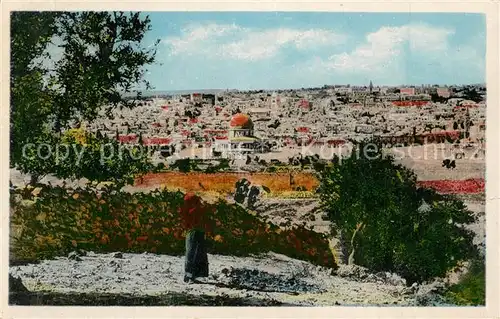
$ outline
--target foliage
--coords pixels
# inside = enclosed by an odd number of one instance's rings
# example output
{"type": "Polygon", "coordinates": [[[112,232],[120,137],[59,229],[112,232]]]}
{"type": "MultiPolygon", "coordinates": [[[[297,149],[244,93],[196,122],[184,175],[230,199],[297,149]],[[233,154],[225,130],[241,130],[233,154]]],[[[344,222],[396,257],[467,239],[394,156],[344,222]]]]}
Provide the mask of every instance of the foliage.
{"type": "Polygon", "coordinates": [[[451,286],[446,293],[446,296],[453,304],[469,306],[474,306],[485,305],[486,293],[486,281],[485,264],[484,260],[477,259],[473,261],[469,270],[457,284],[451,286]]]}
{"type": "Polygon", "coordinates": [[[380,144],[375,148],[364,142],[359,145],[359,150],[354,149],[350,157],[342,160],[341,164],[328,167],[321,173],[319,191],[321,201],[331,220],[351,250],[351,256],[356,263],[375,270],[395,271],[405,277],[408,282],[422,281],[445,274],[447,270],[457,265],[459,261],[472,257],[476,251],[472,243],[473,233],[461,226],[473,222],[474,218],[462,202],[453,197],[440,195],[431,190],[417,188],[416,176],[412,171],[401,165],[396,165],[391,157],[382,155],[380,144]],[[431,204],[425,208],[424,202],[431,204]]]}
{"type": "Polygon", "coordinates": [[[42,154],[45,160],[41,160],[37,154],[38,150],[34,147],[27,148],[25,154],[25,160],[18,165],[23,170],[42,175],[49,170],[55,175],[61,178],[77,179],[82,178],[87,178],[96,183],[108,181],[115,183],[119,188],[126,183],[131,184],[138,175],[144,172],[153,172],[162,167],[155,167],[149,161],[149,155],[146,149],[138,145],[122,145],[115,140],[104,137],[98,138],[93,134],[80,130],[74,129],[66,132],[60,139],[53,136],[50,144],[48,139],[44,141],[53,151],[50,153],[42,154]]]}
{"type": "MultiPolygon", "coordinates": [[[[42,163],[42,159],[31,160],[23,156],[23,147],[29,143],[47,143],[53,145],[60,143],[61,133],[70,128],[75,123],[94,120],[100,109],[104,108],[109,117],[111,107],[131,107],[135,105],[134,100],[125,99],[123,96],[132,92],[142,85],[148,88],[150,84],[142,80],[146,66],[154,62],[157,43],[152,45],[152,49],[144,48],[144,36],[151,27],[149,17],[142,18],[139,13],[107,12],[13,12],[11,22],[11,124],[10,155],[11,165],[35,177],[50,173],[57,175],[61,171],[53,161],[42,163]]],[[[93,157],[93,161],[100,161],[100,157],[93,157]]],[[[91,179],[95,176],[86,176],[91,179]]]]}
{"type": "Polygon", "coordinates": [[[190,158],[186,158],[184,159],[180,159],[176,160],[173,164],[168,167],[173,170],[178,169],[179,171],[180,172],[185,173],[193,171],[197,171],[201,170],[199,169],[196,161],[190,158]]]}
{"type": "Polygon", "coordinates": [[[211,164],[205,169],[205,173],[216,173],[225,171],[229,169],[230,168],[229,161],[228,159],[222,158],[224,159],[220,159],[218,164],[217,165],[213,165],[211,164]]]}
{"type": "Polygon", "coordinates": [[[10,139],[10,149],[11,163],[16,164],[22,160],[22,145],[38,142],[37,139],[44,140],[43,136],[46,120],[51,112],[53,96],[44,86],[43,79],[48,72],[37,58],[46,58],[47,54],[44,51],[56,29],[56,21],[57,15],[47,12],[26,12],[21,14],[16,12],[11,15],[11,33],[10,96],[11,112],[10,139]]]}
{"type": "Polygon", "coordinates": [[[477,92],[476,88],[471,88],[467,87],[462,91],[463,97],[467,100],[471,100],[477,103],[483,101],[483,98],[480,93],[477,92]]]}
{"type": "Polygon", "coordinates": [[[449,98],[444,97],[440,96],[436,93],[432,93],[430,94],[431,98],[431,101],[434,103],[447,103],[449,99],[449,98]]]}
{"type": "MultiPolygon", "coordinates": [[[[19,190],[11,192],[11,202],[14,212],[11,218],[11,226],[21,228],[11,243],[12,254],[16,259],[33,260],[57,256],[78,248],[100,252],[123,251],[140,253],[146,251],[175,255],[182,254],[185,248],[184,238],[185,234],[178,211],[182,204],[184,195],[180,192],[171,192],[164,190],[156,190],[150,193],[128,193],[109,188],[98,191],[88,188],[73,191],[58,187],[43,186],[37,197],[33,197],[32,193],[19,190]],[[18,196],[35,201],[33,205],[23,205],[14,198],[18,196]]],[[[333,257],[328,247],[328,240],[322,235],[300,227],[289,229],[281,229],[275,225],[261,220],[243,207],[220,200],[208,206],[208,216],[213,228],[207,234],[211,253],[237,255],[257,254],[272,251],[326,266],[336,266],[333,257]]]]}

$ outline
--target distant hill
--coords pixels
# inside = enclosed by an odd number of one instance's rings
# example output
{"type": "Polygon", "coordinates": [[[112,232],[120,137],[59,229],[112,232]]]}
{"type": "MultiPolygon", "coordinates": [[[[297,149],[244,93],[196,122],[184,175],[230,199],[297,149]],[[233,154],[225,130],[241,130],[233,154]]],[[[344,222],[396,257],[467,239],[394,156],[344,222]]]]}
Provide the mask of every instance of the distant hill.
{"type": "MultiPolygon", "coordinates": [[[[163,90],[143,91],[142,94],[143,96],[148,97],[159,95],[181,95],[195,93],[213,94],[225,92],[231,92],[236,91],[238,90],[230,89],[194,89],[192,90],[163,90]]],[[[132,96],[135,94],[128,94],[125,96],[132,96]]]]}

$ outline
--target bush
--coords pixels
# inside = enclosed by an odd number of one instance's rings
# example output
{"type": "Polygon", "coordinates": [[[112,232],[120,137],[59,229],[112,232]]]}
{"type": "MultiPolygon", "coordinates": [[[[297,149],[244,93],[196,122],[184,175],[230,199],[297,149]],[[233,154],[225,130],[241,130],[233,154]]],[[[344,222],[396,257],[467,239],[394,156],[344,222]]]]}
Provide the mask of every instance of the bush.
{"type": "MultiPolygon", "coordinates": [[[[174,255],[183,254],[185,249],[185,230],[182,226],[178,211],[183,201],[184,193],[156,190],[149,193],[128,193],[109,188],[99,191],[88,188],[70,191],[60,187],[43,186],[36,197],[23,190],[11,191],[11,205],[13,212],[11,219],[11,229],[16,229],[11,245],[11,259],[15,260],[34,261],[66,254],[76,248],[98,252],[108,252],[119,251],[141,253],[146,251],[174,255]],[[17,198],[20,197],[34,201],[33,205],[24,205],[17,198]]],[[[281,229],[275,225],[261,220],[242,207],[220,200],[214,204],[209,205],[209,219],[213,229],[207,235],[211,253],[230,255],[249,255],[272,251],[325,266],[336,266],[325,236],[303,228],[281,229]]]]}
{"type": "Polygon", "coordinates": [[[170,165],[170,169],[178,169],[179,171],[184,173],[194,171],[199,171],[196,161],[193,160],[189,158],[185,158],[187,159],[179,159],[174,162],[174,164],[170,165]]]}
{"type": "Polygon", "coordinates": [[[472,263],[468,272],[461,278],[460,282],[450,287],[446,294],[446,296],[453,304],[471,306],[485,305],[486,289],[486,283],[485,264],[484,260],[476,259],[472,263]]]}
{"type": "Polygon", "coordinates": [[[326,168],[320,175],[320,185],[319,192],[323,207],[328,213],[329,218],[340,232],[351,255],[348,261],[379,271],[392,271],[401,274],[410,284],[417,281],[423,281],[444,275],[461,260],[465,260],[475,256],[476,250],[472,242],[473,232],[465,229],[463,225],[473,222],[474,218],[462,202],[450,196],[439,195],[434,190],[425,190],[417,187],[415,173],[400,165],[396,165],[391,157],[382,155],[380,146],[369,155],[366,142],[360,144],[360,153],[353,149],[353,154],[339,164],[326,168]]]}
{"type": "Polygon", "coordinates": [[[155,171],[155,167],[149,160],[149,154],[139,145],[121,145],[118,141],[105,137],[98,138],[95,134],[87,132],[81,129],[72,129],[67,131],[60,137],[53,134],[40,135],[38,142],[48,145],[53,150],[60,150],[61,156],[55,151],[43,155],[49,156],[44,160],[40,159],[35,147],[28,147],[23,161],[17,164],[21,172],[30,174],[36,177],[32,184],[37,184],[37,179],[49,173],[61,179],[73,179],[86,178],[92,181],[99,182],[111,181],[115,183],[126,184],[132,183],[137,175],[155,171]]]}

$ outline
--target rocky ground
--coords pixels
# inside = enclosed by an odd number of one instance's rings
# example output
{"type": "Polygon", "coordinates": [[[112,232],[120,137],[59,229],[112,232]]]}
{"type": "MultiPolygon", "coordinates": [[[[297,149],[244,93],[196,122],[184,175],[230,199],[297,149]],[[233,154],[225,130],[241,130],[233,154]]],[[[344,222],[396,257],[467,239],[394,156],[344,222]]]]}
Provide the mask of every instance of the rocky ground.
{"type": "Polygon", "coordinates": [[[151,254],[129,254],[125,253],[97,254],[90,252],[72,254],[52,260],[46,260],[36,264],[10,267],[11,281],[10,304],[67,305],[199,305],[310,306],[353,305],[390,305],[395,306],[434,305],[447,305],[438,293],[445,285],[441,282],[419,286],[415,285],[408,287],[399,276],[389,273],[371,273],[366,269],[355,266],[342,266],[336,271],[273,253],[260,256],[244,257],[209,255],[210,267],[210,276],[192,284],[183,283],[183,257],[151,254]],[[22,292],[20,286],[21,282],[29,290],[22,292]]]}

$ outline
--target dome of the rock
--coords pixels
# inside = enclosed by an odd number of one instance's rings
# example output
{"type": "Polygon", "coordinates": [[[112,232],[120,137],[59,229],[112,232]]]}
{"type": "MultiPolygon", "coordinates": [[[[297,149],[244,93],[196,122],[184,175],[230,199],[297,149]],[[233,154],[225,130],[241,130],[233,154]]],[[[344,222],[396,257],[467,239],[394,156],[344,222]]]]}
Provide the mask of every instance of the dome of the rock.
{"type": "Polygon", "coordinates": [[[253,129],[253,123],[250,118],[247,114],[238,113],[233,116],[230,121],[230,127],[233,129],[253,129]]]}

